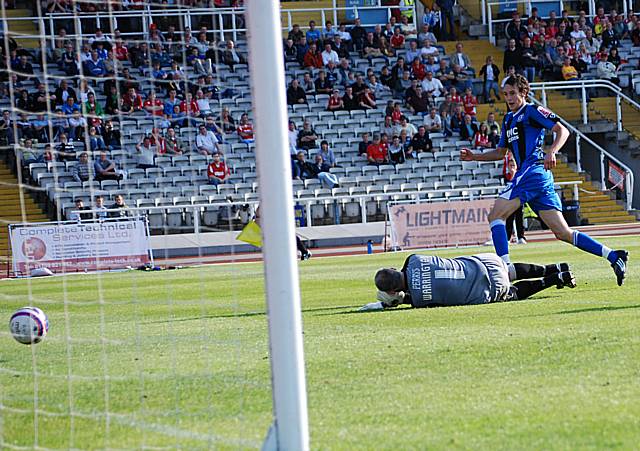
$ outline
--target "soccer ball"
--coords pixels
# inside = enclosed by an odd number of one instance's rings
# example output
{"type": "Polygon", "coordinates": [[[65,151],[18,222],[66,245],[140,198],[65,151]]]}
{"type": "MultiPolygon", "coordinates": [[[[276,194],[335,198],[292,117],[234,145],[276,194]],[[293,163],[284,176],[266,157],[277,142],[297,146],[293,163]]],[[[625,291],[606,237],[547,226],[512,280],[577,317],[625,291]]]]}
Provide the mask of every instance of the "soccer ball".
{"type": "Polygon", "coordinates": [[[23,344],[35,344],[41,341],[47,334],[49,327],[49,323],[47,315],[40,309],[35,307],[28,306],[20,309],[13,313],[10,320],[10,330],[15,340],[23,344]]]}

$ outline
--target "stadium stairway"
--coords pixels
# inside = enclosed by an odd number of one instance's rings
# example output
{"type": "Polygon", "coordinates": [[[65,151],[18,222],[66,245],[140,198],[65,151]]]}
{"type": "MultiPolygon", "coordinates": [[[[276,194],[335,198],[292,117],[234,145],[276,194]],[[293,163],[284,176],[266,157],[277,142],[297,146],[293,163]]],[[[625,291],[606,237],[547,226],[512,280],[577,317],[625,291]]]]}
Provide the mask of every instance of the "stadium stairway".
{"type": "MultiPolygon", "coordinates": [[[[316,23],[316,28],[319,29],[325,28],[322,19],[321,11],[306,11],[292,12],[290,13],[281,12],[281,22],[283,27],[283,34],[286,38],[287,31],[285,30],[289,22],[288,15],[291,14],[291,23],[300,25],[305,32],[308,27],[308,22],[313,19],[316,23]]],[[[314,0],[312,1],[285,1],[281,2],[281,10],[288,10],[321,9],[319,8],[333,9],[333,0],[314,0]]],[[[346,17],[344,11],[338,11],[338,18],[339,21],[346,17]]],[[[330,11],[326,11],[326,20],[333,20],[333,15],[330,11]]],[[[333,24],[336,29],[338,24],[333,24]]],[[[343,5],[338,2],[339,7],[343,5]]]]}
{"type": "Polygon", "coordinates": [[[22,47],[34,49],[40,47],[40,41],[36,38],[20,38],[20,35],[39,35],[39,30],[38,26],[34,21],[20,20],[16,20],[11,18],[19,18],[32,16],[32,12],[27,9],[6,9],[5,12],[7,17],[7,21],[4,25],[5,29],[10,31],[12,36],[18,43],[22,47]]]}
{"type": "MultiPolygon", "coordinates": [[[[580,212],[583,219],[587,219],[589,225],[596,224],[628,223],[637,221],[635,217],[626,211],[623,205],[619,203],[607,193],[597,189],[592,183],[586,173],[578,173],[568,165],[565,158],[562,155],[557,164],[557,166],[553,171],[555,182],[572,181],[582,181],[582,184],[578,187],[579,191],[580,212]]],[[[563,195],[566,200],[574,200],[573,190],[571,187],[563,188],[563,195]]]]}
{"type": "MultiPolygon", "coordinates": [[[[12,223],[23,222],[23,212],[21,205],[20,193],[17,178],[10,169],[4,162],[0,161],[0,260],[3,260],[8,254],[9,243],[8,240],[8,229],[7,225],[12,223]]],[[[28,193],[24,193],[24,209],[25,219],[29,222],[42,222],[50,220],[47,216],[28,193]]]]}

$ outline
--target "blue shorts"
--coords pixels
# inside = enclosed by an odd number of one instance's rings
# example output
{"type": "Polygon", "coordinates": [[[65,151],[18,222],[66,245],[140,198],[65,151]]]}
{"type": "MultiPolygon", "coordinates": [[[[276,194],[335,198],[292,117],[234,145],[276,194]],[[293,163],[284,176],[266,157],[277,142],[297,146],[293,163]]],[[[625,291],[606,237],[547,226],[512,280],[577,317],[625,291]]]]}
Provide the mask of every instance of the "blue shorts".
{"type": "Polygon", "coordinates": [[[504,190],[500,193],[499,197],[508,200],[519,198],[522,204],[527,203],[537,215],[538,211],[551,210],[563,211],[561,201],[554,188],[554,182],[552,174],[540,165],[527,167],[522,173],[517,173],[515,177],[506,186],[504,190]]]}

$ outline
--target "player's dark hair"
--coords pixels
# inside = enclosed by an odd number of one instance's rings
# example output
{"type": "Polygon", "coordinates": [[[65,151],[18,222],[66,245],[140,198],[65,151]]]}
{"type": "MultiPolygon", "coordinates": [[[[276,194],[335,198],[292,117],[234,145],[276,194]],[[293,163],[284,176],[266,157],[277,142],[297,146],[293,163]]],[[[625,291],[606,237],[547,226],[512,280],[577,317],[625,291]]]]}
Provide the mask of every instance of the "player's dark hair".
{"type": "Polygon", "coordinates": [[[509,85],[517,88],[519,92],[527,96],[530,90],[529,82],[523,75],[519,74],[515,74],[508,77],[506,81],[505,80],[505,85],[509,85]]]}
{"type": "Polygon", "coordinates": [[[386,292],[391,291],[402,291],[404,287],[403,276],[401,272],[394,269],[389,268],[380,269],[375,275],[374,282],[378,290],[386,292]]]}

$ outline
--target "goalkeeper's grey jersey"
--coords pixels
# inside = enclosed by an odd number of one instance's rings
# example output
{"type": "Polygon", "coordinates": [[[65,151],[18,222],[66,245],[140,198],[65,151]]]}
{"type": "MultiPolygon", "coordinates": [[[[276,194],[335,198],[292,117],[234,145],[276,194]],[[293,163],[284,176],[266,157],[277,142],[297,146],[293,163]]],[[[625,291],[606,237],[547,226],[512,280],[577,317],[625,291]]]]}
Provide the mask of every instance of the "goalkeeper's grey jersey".
{"type": "Polygon", "coordinates": [[[500,258],[493,254],[487,254],[449,259],[432,256],[425,256],[413,254],[408,258],[403,269],[411,298],[412,306],[417,307],[450,306],[455,305],[482,304],[499,300],[508,289],[509,283],[507,270],[500,258]]]}

